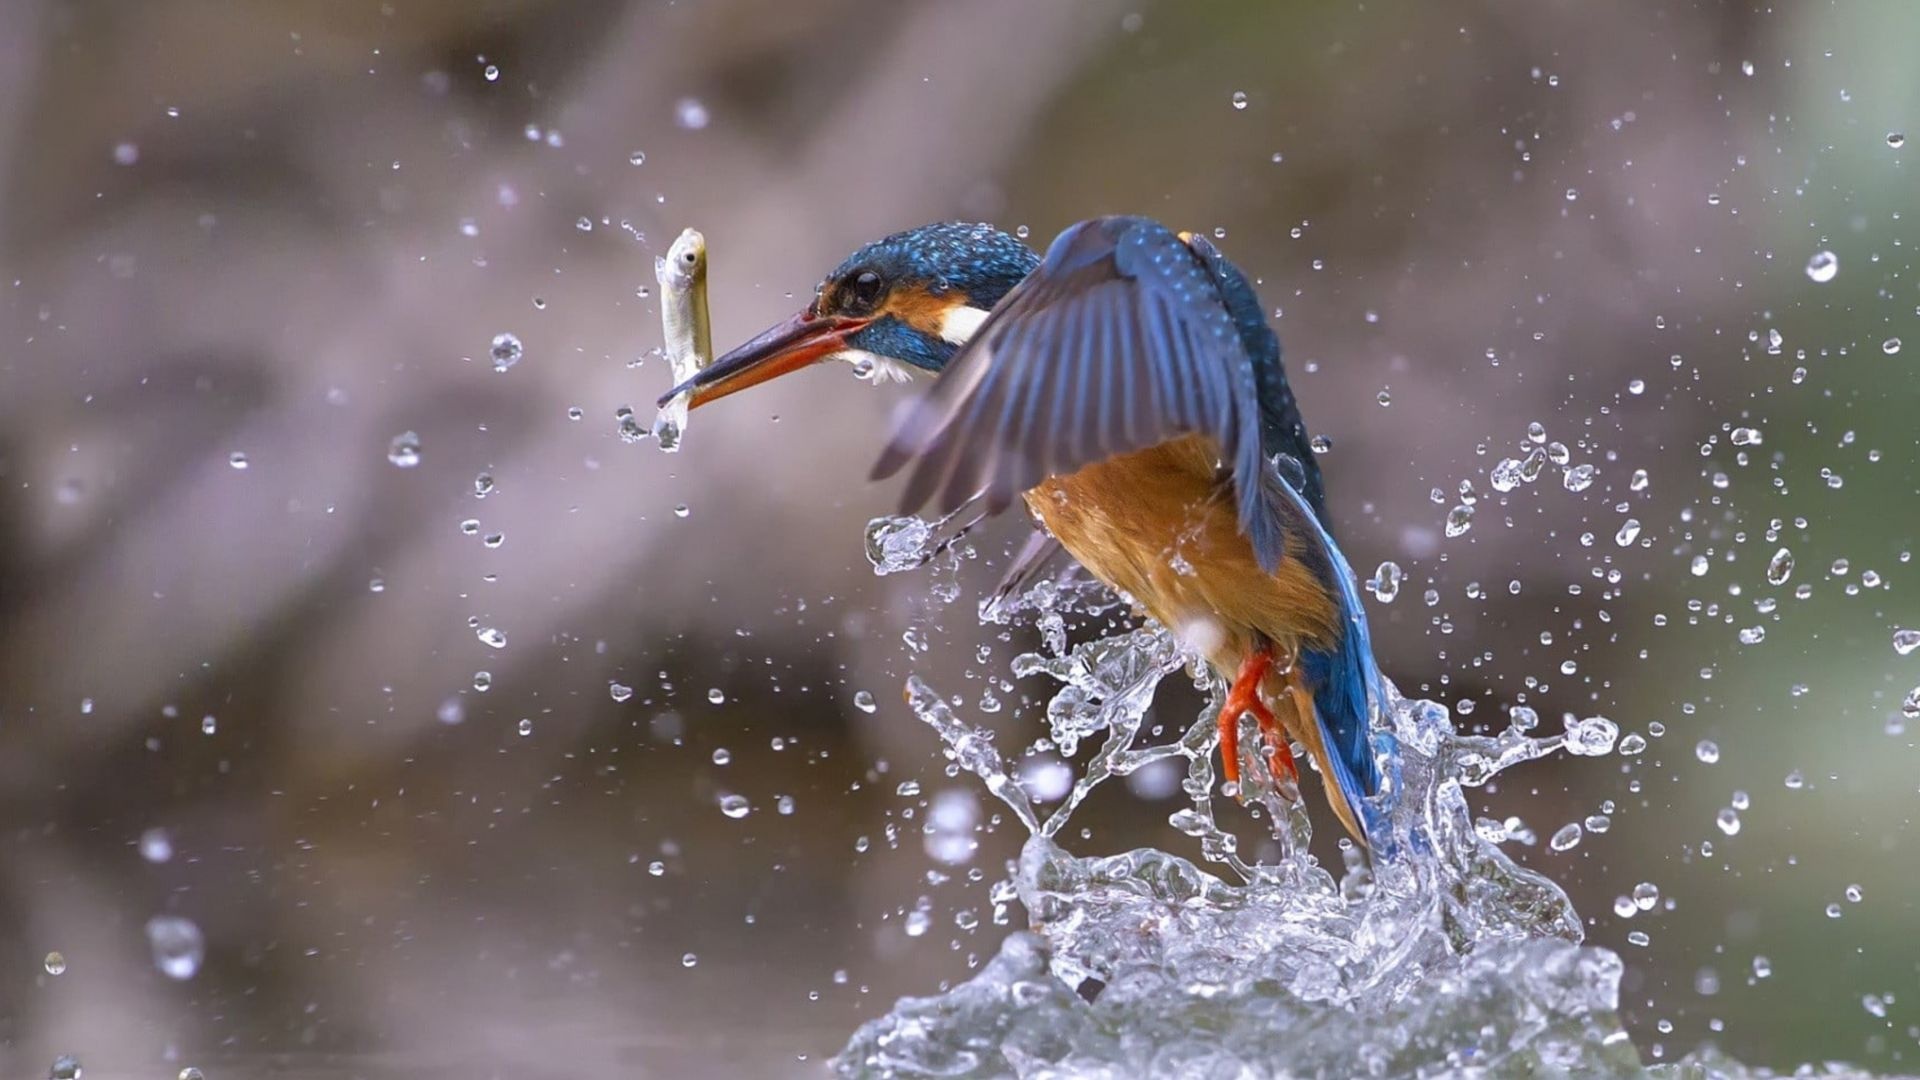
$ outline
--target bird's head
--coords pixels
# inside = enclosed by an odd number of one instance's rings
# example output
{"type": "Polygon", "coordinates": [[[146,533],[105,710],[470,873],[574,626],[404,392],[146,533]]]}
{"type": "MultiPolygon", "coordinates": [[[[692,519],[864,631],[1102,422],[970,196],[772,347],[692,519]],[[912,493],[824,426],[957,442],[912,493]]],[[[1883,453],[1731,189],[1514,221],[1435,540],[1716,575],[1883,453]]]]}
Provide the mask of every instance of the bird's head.
{"type": "Polygon", "coordinates": [[[861,247],[825,277],[807,307],[723,356],[660,399],[664,403],[682,392],[690,394],[689,406],[697,406],[824,360],[844,360],[870,380],[906,379],[917,369],[937,374],[1002,298],[1037,266],[1040,259],[1016,237],[984,224],[936,223],[891,235],[861,247]]]}

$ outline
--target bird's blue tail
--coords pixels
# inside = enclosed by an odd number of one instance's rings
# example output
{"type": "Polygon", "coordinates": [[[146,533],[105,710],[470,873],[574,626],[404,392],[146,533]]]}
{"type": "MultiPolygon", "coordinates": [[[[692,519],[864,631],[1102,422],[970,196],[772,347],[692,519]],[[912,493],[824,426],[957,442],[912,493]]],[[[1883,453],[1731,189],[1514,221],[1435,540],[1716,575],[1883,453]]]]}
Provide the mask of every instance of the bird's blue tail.
{"type": "Polygon", "coordinates": [[[1354,575],[1339,547],[1296,489],[1280,477],[1285,499],[1308,524],[1308,534],[1320,544],[1342,620],[1342,635],[1333,650],[1304,649],[1299,660],[1305,683],[1314,698],[1315,714],[1331,774],[1327,778],[1331,796],[1345,803],[1348,818],[1361,831],[1363,840],[1374,846],[1380,812],[1369,800],[1380,792],[1381,777],[1371,730],[1374,711],[1387,705],[1385,682],[1374,657],[1367,623],[1354,575]]]}

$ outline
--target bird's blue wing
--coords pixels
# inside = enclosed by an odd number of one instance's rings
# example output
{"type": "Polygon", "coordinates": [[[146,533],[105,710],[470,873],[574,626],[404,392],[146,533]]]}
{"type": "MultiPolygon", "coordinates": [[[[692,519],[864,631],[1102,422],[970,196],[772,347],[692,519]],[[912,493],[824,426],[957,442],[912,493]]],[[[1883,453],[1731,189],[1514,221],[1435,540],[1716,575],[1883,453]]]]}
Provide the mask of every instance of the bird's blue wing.
{"type": "Polygon", "coordinates": [[[1105,217],[1073,225],[1055,240],[1039,267],[1006,296],[923,396],[908,404],[873,474],[885,478],[912,463],[903,501],[909,511],[931,502],[945,513],[983,492],[992,513],[1049,476],[1069,474],[1088,464],[1191,433],[1213,437],[1233,474],[1240,524],[1263,568],[1273,571],[1281,561],[1285,542],[1268,483],[1263,482],[1262,413],[1257,375],[1208,263],[1177,234],[1143,217],[1105,217]]]}

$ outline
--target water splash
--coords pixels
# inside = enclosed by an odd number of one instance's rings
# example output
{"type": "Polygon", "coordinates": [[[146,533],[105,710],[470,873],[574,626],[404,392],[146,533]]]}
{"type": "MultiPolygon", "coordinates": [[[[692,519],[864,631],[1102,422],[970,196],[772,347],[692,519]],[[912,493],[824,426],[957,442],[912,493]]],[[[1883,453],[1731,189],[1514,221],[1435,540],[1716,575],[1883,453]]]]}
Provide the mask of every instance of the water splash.
{"type": "MultiPolygon", "coordinates": [[[[1087,739],[1102,739],[1063,803],[1047,815],[1014,777],[987,729],[970,724],[927,681],[909,679],[908,704],[937,734],[949,759],[977,776],[1030,832],[1010,884],[1030,919],[972,979],[939,996],[902,999],[891,1012],[862,1026],[832,1064],[842,1077],[1532,1075],[1731,1077],[1754,1075],[1710,1051],[1648,1073],[1617,1015],[1622,960],[1609,950],[1583,945],[1581,919],[1557,884],[1512,862],[1476,825],[1465,792],[1524,762],[1562,750],[1583,756],[1613,753],[1620,729],[1603,716],[1568,721],[1565,733],[1538,737],[1533,711],[1516,706],[1509,727],[1494,736],[1461,735],[1443,705],[1389,694],[1374,725],[1385,763],[1375,860],[1351,848],[1337,877],[1308,855],[1309,824],[1298,800],[1282,796],[1258,759],[1249,762],[1240,796],[1263,806],[1284,854],[1276,864],[1251,865],[1215,819],[1213,749],[1224,688],[1163,629],[1152,625],[1068,648],[1064,634],[1042,633],[1047,647],[1014,660],[1015,675],[1047,674],[1061,684],[1045,709],[1052,743],[1068,757],[1087,739]],[[1204,864],[1150,848],[1103,856],[1079,856],[1059,846],[1063,826],[1098,784],[1167,758],[1185,758],[1187,805],[1169,823],[1199,841],[1204,864]],[[1139,745],[1143,719],[1162,680],[1184,669],[1210,702],[1179,739],[1139,745]]],[[[942,545],[943,524],[881,518],[869,527],[869,554],[882,574],[926,563],[942,545]]],[[[1027,612],[1045,627],[1088,594],[1048,579],[1002,611],[1027,612]]]]}

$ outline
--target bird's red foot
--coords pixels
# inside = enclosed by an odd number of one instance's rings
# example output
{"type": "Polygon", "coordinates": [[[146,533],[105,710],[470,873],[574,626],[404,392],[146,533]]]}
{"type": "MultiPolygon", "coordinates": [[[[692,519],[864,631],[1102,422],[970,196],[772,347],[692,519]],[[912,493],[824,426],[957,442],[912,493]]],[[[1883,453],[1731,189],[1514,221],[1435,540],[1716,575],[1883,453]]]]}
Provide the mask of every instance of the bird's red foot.
{"type": "Polygon", "coordinates": [[[1223,773],[1228,782],[1239,783],[1238,723],[1242,715],[1250,713],[1255,716],[1263,742],[1270,775],[1277,780],[1283,776],[1297,782],[1297,769],[1285,734],[1272,712],[1260,698],[1259,689],[1274,661],[1271,646],[1264,646],[1249,653],[1236,676],[1219,716],[1220,742],[1223,759],[1223,773]]]}

